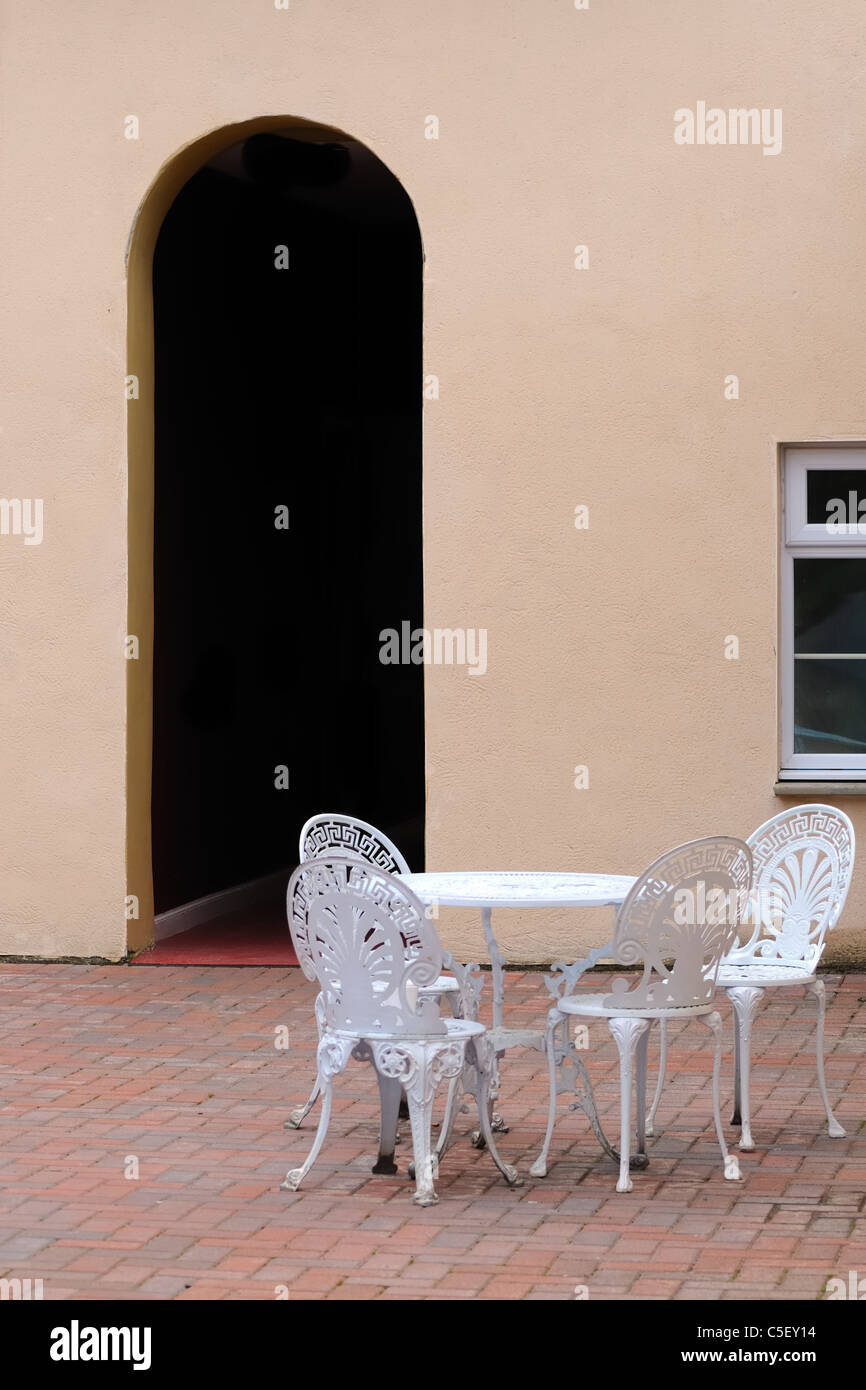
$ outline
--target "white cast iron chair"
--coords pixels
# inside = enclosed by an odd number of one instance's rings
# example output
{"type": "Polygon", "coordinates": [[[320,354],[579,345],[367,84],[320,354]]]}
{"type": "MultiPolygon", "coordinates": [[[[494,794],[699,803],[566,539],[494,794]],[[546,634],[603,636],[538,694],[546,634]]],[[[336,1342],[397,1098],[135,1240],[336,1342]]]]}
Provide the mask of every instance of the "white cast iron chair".
{"type": "Polygon", "coordinates": [[[618,912],[608,956],[626,967],[643,961],[643,974],[637,982],[615,979],[609,994],[578,992],[561,997],[550,1014],[606,1019],[620,1054],[621,1117],[618,1192],[630,1192],[631,1104],[635,1054],[637,1058],[636,1090],[638,1151],[644,1154],[647,1051],[650,1026],[654,1020],[699,1018],[714,1034],[713,1105],[715,1125],[727,1179],[740,1178],[736,1159],[729,1159],[720,1119],[719,1098],[722,1022],[712,1004],[719,962],[735,938],[752,880],[752,853],[744,842],[728,836],[714,836],[686,843],[664,854],[637,880],[618,912]]]}
{"type": "MultiPolygon", "coordinates": [[[[732,1124],[741,1126],[740,1149],[752,1150],[750,1095],[751,1038],[752,1022],[767,988],[799,984],[815,997],[817,1005],[816,1059],[818,1084],[831,1137],[844,1137],[845,1131],[833,1115],[827,1092],[824,1065],[825,984],[815,975],[828,931],[835,927],[845,902],[853,870],[855,847],[854,828],[845,813],[823,804],[810,804],[780,813],[759,827],[748,839],[756,869],[747,922],[753,928],[747,942],[735,945],[722,959],[717,984],[728,992],[733,1007],[735,1054],[735,1098],[732,1124]]],[[[651,1134],[664,1080],[666,1046],[663,1036],[657,1090],[646,1126],[651,1134]]]]}
{"type": "MultiPolygon", "coordinates": [[[[302,827],[299,839],[299,859],[301,863],[335,853],[341,855],[355,855],[391,874],[410,873],[407,862],[393,842],[373,825],[359,819],[334,813],[319,813],[309,818],[302,827]]],[[[454,1012],[460,1012],[457,996],[459,992],[458,980],[444,974],[425,992],[437,996],[450,995],[454,1012]]],[[[299,1128],[319,1097],[318,1080],[304,1105],[292,1111],[286,1123],[285,1128],[299,1128]]],[[[373,1169],[374,1173],[393,1173],[397,1171],[392,1155],[382,1153],[373,1169]]],[[[321,1006],[318,998],[316,1004],[316,1018],[321,1037],[321,1006]]]]}
{"type": "Polygon", "coordinates": [[[330,855],[301,864],[292,875],[287,892],[287,912],[296,953],[306,978],[319,981],[321,1006],[317,1062],[322,1101],[319,1125],[311,1151],[301,1167],[289,1171],[281,1188],[295,1191],[319,1154],[328,1129],[334,1078],[346,1068],[350,1057],[371,1061],[376,1071],[381,1105],[380,1151],[393,1153],[401,1092],[407,1096],[413,1145],[416,1188],[413,1201],[425,1207],[438,1201],[433,1182],[439,1167],[431,1148],[431,1119],[436,1086],[443,1080],[474,1072],[480,1125],[493,1161],[511,1186],[522,1184],[515,1170],[503,1162],[496,1149],[489,1116],[489,1074],[494,1058],[483,1023],[441,1017],[437,997],[427,992],[439,977],[443,950],[422,903],[398,877],[354,857],[330,855]]]}

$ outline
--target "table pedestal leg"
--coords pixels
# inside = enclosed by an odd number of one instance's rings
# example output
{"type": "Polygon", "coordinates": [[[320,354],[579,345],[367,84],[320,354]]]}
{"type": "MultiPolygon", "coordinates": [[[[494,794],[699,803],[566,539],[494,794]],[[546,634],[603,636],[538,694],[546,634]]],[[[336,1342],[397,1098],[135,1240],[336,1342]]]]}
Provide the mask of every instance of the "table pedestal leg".
{"type": "MultiPolygon", "coordinates": [[[[482,908],[482,930],[487,945],[491,968],[493,988],[493,1028],[497,1029],[503,1026],[504,992],[506,959],[501,953],[492,928],[492,908],[482,908]]],[[[491,1127],[494,1132],[509,1133],[509,1128],[501,1114],[491,1108],[490,1115],[491,1127]]],[[[498,1062],[503,1053],[498,1053],[496,1059],[497,1066],[494,1086],[491,1090],[491,1106],[497,1095],[499,1087],[498,1062]]],[[[477,1147],[484,1147],[484,1136],[479,1130],[472,1133],[472,1144],[477,1147]]]]}

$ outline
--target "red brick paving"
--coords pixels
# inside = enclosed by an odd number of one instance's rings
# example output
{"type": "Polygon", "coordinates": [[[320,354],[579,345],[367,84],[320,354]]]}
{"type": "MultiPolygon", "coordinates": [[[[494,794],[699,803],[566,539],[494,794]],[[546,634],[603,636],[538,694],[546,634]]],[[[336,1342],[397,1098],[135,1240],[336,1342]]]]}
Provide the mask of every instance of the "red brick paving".
{"type": "MultiPolygon", "coordinates": [[[[300,1132],[283,1129],[286,1114],[308,1094],[314,1055],[313,987],[292,969],[43,965],[0,965],[0,1278],[43,1278],[45,1299],[274,1299],[285,1286],[291,1299],[572,1300],[583,1285],[592,1299],[817,1299],[831,1276],[866,1275],[866,975],[828,976],[827,1068],[829,1088],[848,1138],[829,1139],[814,1081],[814,1006],[795,989],[770,996],[756,1023],[753,1107],[757,1152],[741,1156],[743,1183],[725,1182],[711,1127],[707,1031],[694,1023],[672,1028],[668,1080],[647,1172],[635,1174],[632,1194],[615,1194],[615,1168],[598,1149],[581,1113],[569,1114],[563,1096],[548,1179],[532,1180],[527,1172],[540,1144],[547,1102],[543,1060],[538,1053],[512,1053],[504,1065],[501,1107],[511,1127],[500,1148],[525,1176],[525,1186],[509,1192],[485,1154],[469,1145],[470,1114],[458,1120],[459,1137],[441,1166],[439,1206],[419,1211],[410,1201],[408,1133],[398,1152],[399,1176],[371,1176],[377,1137],[375,1086],[369,1066],[353,1063],[338,1085],[331,1129],[323,1151],[299,1194],[278,1191],[285,1171],[300,1162],[313,1136],[310,1118],[300,1132]],[[289,1051],[274,1048],[275,1029],[289,1028],[289,1051]],[[138,1160],[138,1178],[124,1176],[130,1158],[138,1160]]],[[[592,1025],[587,1059],[607,1131],[617,1131],[616,1050],[604,1024],[592,1025]]],[[[549,1002],[540,975],[513,973],[507,984],[517,1026],[541,1025],[549,1002]]]]}

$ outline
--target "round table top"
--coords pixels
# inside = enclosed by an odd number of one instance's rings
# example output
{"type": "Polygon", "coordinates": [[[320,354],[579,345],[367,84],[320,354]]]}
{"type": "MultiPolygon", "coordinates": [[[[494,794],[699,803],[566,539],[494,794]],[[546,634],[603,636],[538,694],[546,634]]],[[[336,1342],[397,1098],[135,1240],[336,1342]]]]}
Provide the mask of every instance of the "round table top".
{"type": "Polygon", "coordinates": [[[400,876],[423,902],[452,906],[483,907],[582,907],[616,905],[622,903],[636,880],[630,876],[601,874],[518,871],[466,871],[453,872],[412,873],[400,876]]]}

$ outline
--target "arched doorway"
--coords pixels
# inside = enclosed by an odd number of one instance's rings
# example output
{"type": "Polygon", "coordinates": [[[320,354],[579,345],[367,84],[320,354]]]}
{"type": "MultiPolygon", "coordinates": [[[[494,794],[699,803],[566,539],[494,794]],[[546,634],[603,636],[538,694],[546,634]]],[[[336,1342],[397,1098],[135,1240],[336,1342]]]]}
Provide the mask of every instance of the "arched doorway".
{"type": "MultiPolygon", "coordinates": [[[[250,901],[278,900],[296,856],[299,826],[314,810],[340,810],[377,823],[400,844],[412,865],[423,865],[424,805],[423,666],[380,663],[380,630],[422,621],[421,512],[421,365],[422,247],[412,204],[398,180],[363,144],[334,129],[289,120],[223,135],[176,189],[155,236],[152,260],[153,350],[152,728],[149,811],[154,914],[165,930],[205,921],[250,901]]],[[[143,910],[129,945],[147,945],[148,913],[143,910]]],[[[137,526],[130,481],[130,537],[137,526]]],[[[143,665],[129,680],[146,679],[143,665]]],[[[130,748],[130,796],[135,771],[130,748]]]]}

